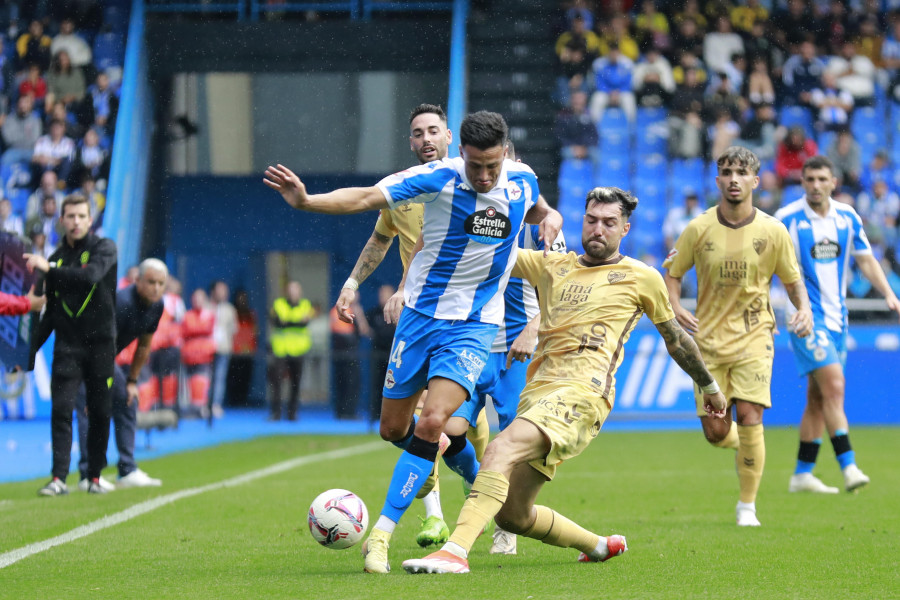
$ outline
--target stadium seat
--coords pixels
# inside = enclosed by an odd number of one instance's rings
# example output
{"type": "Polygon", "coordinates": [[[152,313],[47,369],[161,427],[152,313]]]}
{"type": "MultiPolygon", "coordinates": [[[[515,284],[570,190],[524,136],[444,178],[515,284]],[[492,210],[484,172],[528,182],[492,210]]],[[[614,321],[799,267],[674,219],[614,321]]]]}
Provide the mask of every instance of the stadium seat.
{"type": "Polygon", "coordinates": [[[664,179],[649,179],[635,176],[632,187],[633,194],[639,198],[639,210],[643,210],[644,205],[666,206],[666,189],[664,183],[664,179]]]}
{"type": "Polygon", "coordinates": [[[31,172],[28,163],[22,162],[18,162],[10,165],[4,165],[0,171],[0,180],[7,195],[11,189],[21,187],[28,187],[31,183],[31,172]]]}
{"type": "Polygon", "coordinates": [[[669,175],[667,182],[670,202],[681,202],[687,189],[691,189],[702,195],[706,180],[706,166],[702,158],[693,159],[676,159],[671,162],[669,175]]]}
{"type": "Polygon", "coordinates": [[[667,117],[667,112],[665,108],[659,107],[650,108],[646,107],[638,107],[636,114],[636,125],[639,129],[641,127],[666,121],[667,117]]]}
{"type": "Polygon", "coordinates": [[[630,176],[631,164],[629,159],[614,155],[604,155],[602,158],[595,171],[594,180],[595,185],[606,186],[614,186],[629,190],[631,186],[631,180],[630,176]]]}
{"type": "Polygon", "coordinates": [[[816,141],[820,151],[820,153],[825,154],[833,141],[836,138],[837,134],[835,131],[822,131],[818,133],[816,141]]]}
{"type": "Polygon", "coordinates": [[[12,188],[6,191],[6,196],[10,201],[14,213],[24,218],[28,200],[31,193],[29,188],[18,188],[12,188]]]}
{"type": "Polygon", "coordinates": [[[120,67],[124,64],[125,43],[123,34],[114,32],[105,32],[97,35],[94,41],[93,50],[94,64],[98,71],[105,71],[111,67],[120,67]]]}
{"type": "Polygon", "coordinates": [[[802,186],[803,185],[789,185],[784,188],[782,192],[782,205],[784,205],[800,198],[806,194],[802,186]]]}
{"type": "Polygon", "coordinates": [[[635,164],[635,179],[642,179],[664,181],[667,175],[668,167],[668,163],[665,157],[662,153],[655,153],[645,154],[638,150],[638,154],[641,158],[635,164]]]}
{"type": "Polygon", "coordinates": [[[610,107],[605,110],[598,125],[598,130],[602,135],[604,131],[616,131],[626,135],[630,134],[631,128],[627,118],[623,110],[617,107],[610,107]]]}
{"type": "Polygon", "coordinates": [[[667,121],[661,121],[637,125],[635,140],[635,150],[640,155],[655,153],[662,154],[666,154],[668,150],[668,141],[669,131],[667,121]]]}
{"type": "Polygon", "coordinates": [[[860,107],[854,111],[851,117],[851,130],[861,149],[861,157],[863,164],[870,163],[877,150],[888,148],[887,129],[884,117],[875,107],[860,107]]]}
{"type": "Polygon", "coordinates": [[[812,111],[808,108],[800,106],[784,106],[779,116],[779,123],[787,128],[796,125],[802,126],[808,138],[813,138],[815,135],[813,124],[814,121],[812,111]]]}
{"type": "Polygon", "coordinates": [[[104,25],[108,26],[111,31],[116,33],[123,34],[127,32],[129,20],[129,12],[127,6],[119,6],[113,4],[104,6],[102,12],[104,25]]]}

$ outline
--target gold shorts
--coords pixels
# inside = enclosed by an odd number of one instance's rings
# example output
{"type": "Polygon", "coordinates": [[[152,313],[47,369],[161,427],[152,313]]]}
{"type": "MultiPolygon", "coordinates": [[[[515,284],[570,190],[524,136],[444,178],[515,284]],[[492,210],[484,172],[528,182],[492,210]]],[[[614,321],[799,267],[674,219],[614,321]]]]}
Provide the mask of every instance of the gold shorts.
{"type": "Polygon", "coordinates": [[[531,466],[550,480],[554,477],[557,466],[565,460],[578,456],[598,434],[603,423],[610,413],[610,407],[604,399],[598,396],[596,391],[587,386],[571,382],[555,382],[540,385],[522,393],[517,416],[531,422],[541,430],[550,440],[551,446],[546,458],[529,462],[531,466]]]}
{"type": "MultiPolygon", "coordinates": [[[[735,399],[763,406],[765,408],[771,408],[771,380],[773,360],[773,353],[768,353],[754,357],[745,358],[732,362],[720,364],[707,363],[707,367],[722,391],[728,403],[729,409],[735,399]]],[[[694,393],[698,416],[706,416],[706,412],[703,408],[703,395],[695,383],[694,393]]]]}

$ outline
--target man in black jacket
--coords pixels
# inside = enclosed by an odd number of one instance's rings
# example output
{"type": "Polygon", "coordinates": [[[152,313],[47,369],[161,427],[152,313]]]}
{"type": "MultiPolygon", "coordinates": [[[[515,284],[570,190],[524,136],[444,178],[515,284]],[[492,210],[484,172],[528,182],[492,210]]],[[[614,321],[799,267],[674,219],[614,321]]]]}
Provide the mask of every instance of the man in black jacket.
{"type": "Polygon", "coordinates": [[[60,217],[66,235],[58,249],[47,259],[38,255],[26,254],[26,267],[31,271],[44,272],[46,280],[47,306],[32,342],[32,353],[36,352],[54,330],[56,335],[52,367],[51,391],[52,403],[51,426],[53,456],[51,481],[39,491],[40,495],[55,496],[69,493],[65,482],[71,462],[72,418],[78,388],[83,381],[86,387],[88,416],[89,493],[105,493],[98,481],[105,462],[110,429],[111,403],[110,389],[113,376],[116,335],[116,279],[117,253],[114,241],[90,234],[92,220],[88,201],[83,195],[73,194],[64,198],[60,217]]]}

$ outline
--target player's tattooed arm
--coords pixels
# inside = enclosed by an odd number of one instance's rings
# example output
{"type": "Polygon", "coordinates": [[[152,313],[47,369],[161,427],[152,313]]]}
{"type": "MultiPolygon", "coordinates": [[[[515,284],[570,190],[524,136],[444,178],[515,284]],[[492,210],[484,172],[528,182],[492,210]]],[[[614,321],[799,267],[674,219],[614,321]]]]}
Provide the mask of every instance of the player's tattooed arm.
{"type": "Polygon", "coordinates": [[[711,384],[714,379],[706,367],[695,341],[685,332],[676,319],[656,324],[657,329],[665,342],[668,352],[673,359],[692,379],[697,385],[702,387],[711,384]]]}
{"type": "Polygon", "coordinates": [[[363,249],[351,273],[350,277],[342,289],[335,306],[340,320],[350,323],[354,323],[355,315],[352,307],[356,301],[357,297],[356,291],[358,287],[378,266],[382,261],[391,245],[392,239],[374,230],[363,249]]]}
{"type": "Polygon", "coordinates": [[[388,237],[374,230],[360,254],[357,262],[351,274],[352,278],[361,283],[380,265],[390,247],[393,238],[388,237]]]}
{"type": "Polygon", "coordinates": [[[675,361],[692,379],[700,388],[703,394],[703,407],[708,417],[715,418],[725,418],[727,402],[725,397],[707,368],[695,342],[681,327],[676,318],[656,325],[665,342],[669,354],[675,361]]]}

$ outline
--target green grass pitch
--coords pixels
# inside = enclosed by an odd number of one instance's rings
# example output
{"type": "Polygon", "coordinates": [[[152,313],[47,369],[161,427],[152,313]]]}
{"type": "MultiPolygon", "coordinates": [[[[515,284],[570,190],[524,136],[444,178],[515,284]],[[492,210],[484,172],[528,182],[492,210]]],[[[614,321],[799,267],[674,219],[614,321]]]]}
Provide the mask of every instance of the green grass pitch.
{"type": "MultiPolygon", "coordinates": [[[[857,427],[850,432],[860,465],[873,481],[857,493],[828,496],[788,494],[787,486],[796,454],[797,438],[795,429],[767,429],[767,462],[757,506],[762,528],[737,528],[733,520],[737,491],[733,452],[710,448],[698,430],[687,432],[602,432],[585,454],[563,465],[555,481],[546,485],[538,500],[600,534],[626,534],[630,552],[603,564],[577,564],[575,552],[520,538],[518,556],[489,556],[489,535],[478,541],[470,556],[471,575],[410,576],[400,568],[401,560],[425,554],[413,541],[423,508],[417,501],[395,532],[391,549],[392,574],[381,576],[363,574],[359,546],[336,552],[318,546],[307,531],[306,512],[311,499],[326,489],[342,486],[362,496],[370,511],[370,526],[378,515],[397,450],[385,442],[351,457],[316,461],[247,482],[185,497],[134,518],[26,558],[0,570],[0,598],[193,598],[409,599],[742,598],[900,598],[900,429],[857,427]]],[[[73,491],[67,498],[39,498],[35,492],[46,480],[0,485],[0,555],[54,537],[151,499],[218,482],[297,457],[376,442],[376,437],[286,436],[243,442],[148,461],[141,466],[166,484],[161,488],[116,491],[103,497],[73,491]]],[[[454,521],[463,501],[459,478],[443,467],[441,481],[443,505],[448,523],[454,521]]],[[[842,486],[839,470],[827,441],[821,450],[817,474],[828,484],[842,486]]]]}

